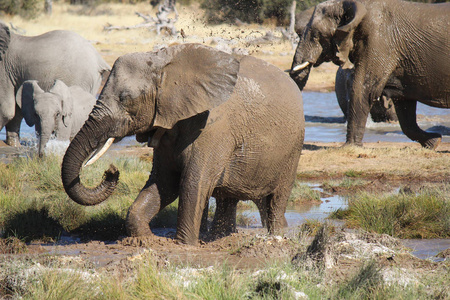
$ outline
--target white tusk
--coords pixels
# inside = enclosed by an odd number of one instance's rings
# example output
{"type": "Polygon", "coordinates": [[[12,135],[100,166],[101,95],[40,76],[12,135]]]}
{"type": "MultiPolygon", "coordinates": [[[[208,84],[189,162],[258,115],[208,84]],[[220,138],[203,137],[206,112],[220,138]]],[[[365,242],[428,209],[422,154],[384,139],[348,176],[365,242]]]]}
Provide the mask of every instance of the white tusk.
{"type": "Polygon", "coordinates": [[[115,138],[109,138],[100,150],[95,152],[95,155],[90,158],[84,165],[84,167],[85,167],[92,164],[98,160],[109,148],[112,144],[114,142],[115,138]]]}
{"type": "Polygon", "coordinates": [[[305,62],[301,64],[296,66],[292,69],[292,72],[296,72],[301,70],[307,67],[310,63],[309,62],[305,62]]]}

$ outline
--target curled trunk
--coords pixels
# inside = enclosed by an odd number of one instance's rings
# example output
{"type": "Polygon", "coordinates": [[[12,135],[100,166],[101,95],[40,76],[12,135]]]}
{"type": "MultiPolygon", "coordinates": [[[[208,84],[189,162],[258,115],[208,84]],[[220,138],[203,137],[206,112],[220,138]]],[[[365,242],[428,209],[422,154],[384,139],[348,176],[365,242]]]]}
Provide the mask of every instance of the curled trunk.
{"type": "Polygon", "coordinates": [[[94,151],[101,147],[108,137],[108,133],[114,123],[109,114],[104,114],[99,119],[91,116],[69,145],[63,160],[61,173],[64,187],[69,197],[79,204],[88,206],[100,203],[108,198],[113,192],[118,183],[119,173],[118,169],[112,164],[109,169],[105,171],[102,182],[96,188],[87,188],[81,183],[79,175],[83,164],[90,156],[94,151]]]}

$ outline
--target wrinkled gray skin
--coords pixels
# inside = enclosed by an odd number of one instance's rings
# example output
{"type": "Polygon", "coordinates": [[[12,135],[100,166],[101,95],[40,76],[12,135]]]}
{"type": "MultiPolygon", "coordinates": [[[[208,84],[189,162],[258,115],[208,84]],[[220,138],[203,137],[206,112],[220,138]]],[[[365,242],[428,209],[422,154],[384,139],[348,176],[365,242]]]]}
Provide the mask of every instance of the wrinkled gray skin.
{"type": "MultiPolygon", "coordinates": [[[[347,119],[348,117],[348,104],[350,100],[352,88],[354,69],[344,69],[341,67],[339,67],[336,74],[335,83],[335,91],[338,102],[341,109],[344,114],[344,118],[347,119]]],[[[383,93],[379,99],[374,100],[373,104],[370,110],[371,119],[375,122],[383,122],[398,121],[393,101],[389,98],[383,93]]]]}
{"type": "Polygon", "coordinates": [[[31,127],[35,125],[35,130],[39,140],[38,152],[40,157],[43,155],[45,146],[51,137],[55,135],[56,140],[64,141],[72,139],[83,125],[96,102],[96,98],[91,94],[78,86],[73,86],[69,87],[59,80],[56,80],[52,88],[47,92],[41,89],[37,81],[33,80],[29,80],[24,82],[17,92],[16,99],[17,103],[22,103],[22,112],[27,125],[31,127]]]}
{"type": "Polygon", "coordinates": [[[179,197],[178,220],[176,238],[184,243],[197,244],[203,211],[211,195],[225,203],[233,203],[239,199],[264,199],[268,218],[267,226],[270,233],[278,231],[284,224],[284,214],[295,177],[304,137],[304,120],[301,94],[295,83],[279,69],[263,61],[249,56],[235,57],[206,46],[194,44],[184,44],[163,49],[157,52],[137,53],[122,56],[115,63],[109,77],[89,118],[70,144],[62,162],[62,180],[66,191],[73,200],[83,205],[95,205],[105,200],[112,193],[118,182],[118,170],[113,166],[105,172],[104,179],[99,186],[92,189],[84,187],[80,182],[79,174],[84,161],[110,138],[120,139],[134,134],[139,142],[149,141],[149,145],[154,147],[153,166],[150,177],[129,210],[126,223],[129,236],[139,236],[152,235],[148,224],[156,214],[179,197]]]}
{"type": "Polygon", "coordinates": [[[418,142],[424,147],[435,149],[441,141],[441,134],[423,132],[418,126],[416,119],[416,106],[418,101],[431,106],[443,108],[450,108],[450,30],[450,3],[434,4],[425,4],[394,0],[372,0],[344,1],[330,0],[300,14],[296,26],[296,31],[300,38],[291,69],[290,75],[302,90],[306,83],[312,66],[318,66],[322,63],[331,61],[345,69],[354,67],[353,88],[349,104],[346,144],[362,145],[366,121],[372,104],[385,92],[386,97],[393,99],[397,116],[403,132],[411,139],[418,142]]]}
{"type": "Polygon", "coordinates": [[[13,146],[20,146],[19,134],[22,117],[21,104],[15,102],[15,96],[20,86],[27,80],[37,80],[43,90],[48,91],[53,85],[55,80],[59,79],[69,86],[77,85],[95,96],[99,90],[102,80],[102,73],[110,70],[110,66],[102,59],[100,55],[89,42],[74,32],[66,31],[52,31],[38,36],[28,37],[15,34],[9,31],[8,27],[0,22],[0,130],[6,125],[7,144],[13,146]]]}

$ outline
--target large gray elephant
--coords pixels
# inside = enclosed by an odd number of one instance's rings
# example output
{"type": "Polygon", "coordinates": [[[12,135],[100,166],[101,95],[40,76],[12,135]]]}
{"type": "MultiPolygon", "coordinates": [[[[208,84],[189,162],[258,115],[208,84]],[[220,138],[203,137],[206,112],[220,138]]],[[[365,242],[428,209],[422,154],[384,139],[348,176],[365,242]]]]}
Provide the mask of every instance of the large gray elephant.
{"type": "Polygon", "coordinates": [[[39,156],[43,155],[45,146],[53,134],[57,140],[64,141],[68,141],[74,137],[87,119],[92,109],[96,102],[96,97],[78,86],[73,86],[69,87],[58,79],[47,93],[41,88],[36,80],[26,80],[19,89],[16,95],[17,103],[21,103],[22,111],[25,120],[28,126],[35,126],[35,131],[38,137],[39,144],[38,149],[39,156]]]}
{"type": "Polygon", "coordinates": [[[77,85],[95,96],[99,90],[102,82],[102,74],[110,70],[110,66],[105,62],[90,42],[73,32],[59,30],[32,37],[23,36],[12,33],[6,25],[0,22],[0,130],[6,125],[7,144],[13,146],[19,146],[20,142],[19,132],[22,119],[21,103],[15,103],[15,94],[25,80],[37,80],[42,89],[48,91],[53,85],[55,80],[59,79],[69,86],[77,85]]]}
{"type": "Polygon", "coordinates": [[[435,149],[441,141],[441,135],[436,133],[427,133],[418,127],[416,119],[416,106],[418,101],[431,106],[443,108],[450,108],[450,30],[450,3],[434,4],[415,3],[397,0],[329,0],[318,5],[312,9],[304,12],[304,16],[300,15],[296,30],[300,38],[291,69],[290,74],[302,90],[307,80],[312,66],[317,66],[324,62],[331,61],[346,69],[354,66],[353,87],[348,109],[347,144],[362,145],[366,121],[373,102],[381,96],[383,91],[388,98],[392,98],[402,131],[411,139],[418,142],[424,147],[435,149]]]}
{"type": "Polygon", "coordinates": [[[203,45],[185,44],[162,49],[157,52],[127,54],[118,58],[89,118],[68,147],[62,163],[62,179],[65,190],[74,201],[83,205],[95,205],[109,197],[117,185],[119,172],[113,165],[105,173],[104,180],[96,188],[86,188],[81,184],[79,174],[84,163],[94,153],[98,151],[86,164],[96,160],[105,150],[112,140],[135,134],[139,142],[147,142],[154,148],[153,167],[150,177],[129,210],[126,222],[128,233],[132,236],[152,235],[148,224],[158,212],[179,197],[178,220],[176,238],[187,244],[197,244],[202,216],[207,200],[212,196],[221,201],[235,201],[239,199],[264,199],[268,218],[267,226],[270,233],[278,231],[284,224],[284,214],[295,177],[304,137],[304,119],[301,93],[295,83],[279,69],[261,60],[248,56],[236,57],[203,45]]]}
{"type": "MultiPolygon", "coordinates": [[[[335,84],[335,91],[338,103],[341,109],[344,114],[344,118],[347,119],[348,117],[348,103],[350,102],[351,94],[353,83],[354,69],[344,69],[341,67],[339,67],[336,73],[335,84]]],[[[394,104],[392,99],[387,97],[384,92],[383,92],[380,98],[374,100],[373,104],[370,110],[371,119],[375,122],[385,122],[398,121],[398,119],[395,110],[394,104]]]]}

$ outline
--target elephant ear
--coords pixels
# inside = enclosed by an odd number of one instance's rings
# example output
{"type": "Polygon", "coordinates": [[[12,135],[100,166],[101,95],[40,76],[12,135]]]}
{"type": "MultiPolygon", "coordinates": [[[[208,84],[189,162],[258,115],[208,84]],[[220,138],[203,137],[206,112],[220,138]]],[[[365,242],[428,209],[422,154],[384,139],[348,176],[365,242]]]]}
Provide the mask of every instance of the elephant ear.
{"type": "Polygon", "coordinates": [[[170,129],[179,121],[211,109],[218,106],[229,99],[233,91],[237,80],[239,69],[239,61],[229,54],[198,44],[191,44],[171,47],[160,51],[157,55],[170,58],[161,69],[160,81],[157,89],[156,102],[156,108],[154,122],[154,126],[170,129]]]}
{"type": "MultiPolygon", "coordinates": [[[[71,115],[73,110],[73,103],[69,87],[63,82],[60,80],[55,80],[53,87],[48,91],[59,96],[61,100],[61,113],[63,122],[66,117],[71,115]]],[[[65,123],[63,124],[67,127],[65,123]]]]}
{"type": "Polygon", "coordinates": [[[0,61],[3,60],[4,57],[9,45],[11,36],[10,35],[10,31],[8,27],[8,26],[1,22],[0,23],[0,61]]]}
{"type": "Polygon", "coordinates": [[[343,14],[341,18],[341,22],[336,31],[335,36],[335,40],[337,47],[338,52],[337,55],[341,63],[342,68],[349,69],[353,67],[353,65],[350,61],[349,56],[350,51],[353,49],[353,35],[356,28],[360,23],[366,14],[367,10],[363,4],[355,1],[343,1],[343,14]]]}
{"type": "Polygon", "coordinates": [[[295,15],[295,32],[300,36],[311,21],[311,19],[315,11],[316,7],[314,6],[295,15]]]}
{"type": "Polygon", "coordinates": [[[39,94],[44,92],[38,85],[37,81],[33,80],[28,80],[30,81],[26,81],[21,85],[16,94],[16,101],[18,105],[22,109],[22,113],[28,126],[34,126],[38,121],[36,116],[35,105],[35,97],[39,94]]]}

